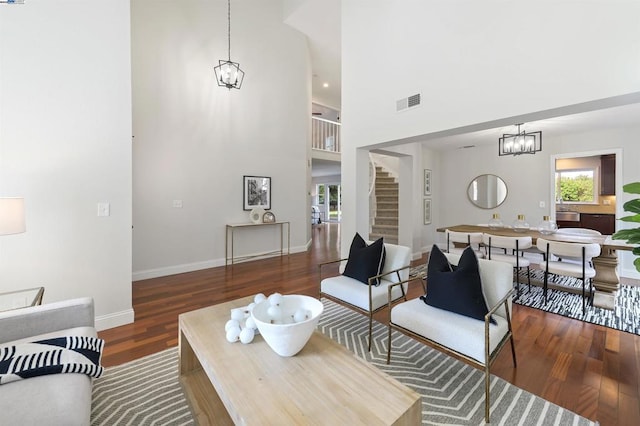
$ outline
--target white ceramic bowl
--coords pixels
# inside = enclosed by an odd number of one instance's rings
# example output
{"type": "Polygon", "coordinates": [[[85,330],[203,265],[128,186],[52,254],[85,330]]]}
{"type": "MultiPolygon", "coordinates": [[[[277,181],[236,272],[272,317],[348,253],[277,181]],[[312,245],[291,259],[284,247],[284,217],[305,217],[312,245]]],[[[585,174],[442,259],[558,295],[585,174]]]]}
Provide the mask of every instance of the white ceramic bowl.
{"type": "Polygon", "coordinates": [[[323,305],[321,301],[313,297],[302,295],[284,295],[280,306],[282,311],[283,323],[272,323],[272,319],[267,312],[271,304],[266,300],[255,305],[251,313],[261,335],[267,343],[278,355],[286,357],[295,355],[305,346],[316,327],[323,310],[323,305]],[[310,311],[310,317],[303,321],[295,323],[292,318],[295,312],[301,308],[310,311]]]}

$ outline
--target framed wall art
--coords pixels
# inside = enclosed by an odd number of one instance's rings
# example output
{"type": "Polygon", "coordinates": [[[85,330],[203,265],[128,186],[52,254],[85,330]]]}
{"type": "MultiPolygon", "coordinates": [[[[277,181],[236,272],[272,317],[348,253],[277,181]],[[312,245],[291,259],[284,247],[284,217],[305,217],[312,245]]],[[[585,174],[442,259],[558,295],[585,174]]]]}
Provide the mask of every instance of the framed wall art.
{"type": "Polygon", "coordinates": [[[243,176],[243,210],[251,210],[258,207],[268,210],[271,208],[271,177],[255,176],[243,176]]]}
{"type": "Polygon", "coordinates": [[[431,199],[424,199],[423,202],[423,206],[424,224],[426,225],[431,223],[431,199]]]}
{"type": "Polygon", "coordinates": [[[430,196],[432,191],[431,192],[432,182],[432,174],[431,170],[427,169],[424,169],[424,196],[430,196]]]}

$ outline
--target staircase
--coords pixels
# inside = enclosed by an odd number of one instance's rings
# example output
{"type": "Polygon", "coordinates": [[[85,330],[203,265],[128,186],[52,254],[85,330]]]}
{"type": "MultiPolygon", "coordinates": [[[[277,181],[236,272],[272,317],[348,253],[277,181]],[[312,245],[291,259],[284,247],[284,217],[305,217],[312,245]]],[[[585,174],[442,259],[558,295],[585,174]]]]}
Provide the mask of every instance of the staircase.
{"type": "Polygon", "coordinates": [[[381,166],[376,166],[375,194],[376,198],[376,213],[370,234],[370,238],[372,241],[384,236],[385,243],[398,244],[398,184],[395,179],[385,170],[381,166]]]}

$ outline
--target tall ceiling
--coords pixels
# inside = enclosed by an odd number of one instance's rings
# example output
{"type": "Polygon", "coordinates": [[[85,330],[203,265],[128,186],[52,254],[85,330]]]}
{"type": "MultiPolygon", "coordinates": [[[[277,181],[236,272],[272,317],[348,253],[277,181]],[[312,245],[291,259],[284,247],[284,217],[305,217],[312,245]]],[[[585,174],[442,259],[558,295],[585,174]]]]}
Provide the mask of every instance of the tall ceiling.
{"type": "Polygon", "coordinates": [[[313,77],[312,82],[312,96],[314,102],[340,111],[341,99],[341,0],[293,0],[288,2],[289,10],[285,11],[285,23],[307,35],[311,57],[313,77]]]}
{"type": "MultiPolygon", "coordinates": [[[[285,18],[286,23],[307,35],[310,49],[313,75],[312,86],[312,96],[315,103],[333,108],[339,111],[341,104],[341,0],[289,0],[289,9],[285,18]],[[324,87],[323,83],[328,83],[328,87],[324,87]]],[[[415,140],[424,140],[423,145],[435,150],[452,150],[471,145],[497,144],[497,140],[504,133],[512,133],[515,128],[512,124],[519,122],[526,122],[524,128],[529,131],[541,130],[545,133],[559,136],[563,134],[625,126],[637,125],[640,121],[640,100],[636,97],[624,102],[629,104],[622,106],[601,104],[597,109],[586,112],[574,113],[569,108],[538,117],[533,113],[529,119],[523,120],[514,117],[512,122],[506,119],[487,130],[468,129],[452,130],[449,134],[424,141],[425,138],[416,137],[415,140]]]]}

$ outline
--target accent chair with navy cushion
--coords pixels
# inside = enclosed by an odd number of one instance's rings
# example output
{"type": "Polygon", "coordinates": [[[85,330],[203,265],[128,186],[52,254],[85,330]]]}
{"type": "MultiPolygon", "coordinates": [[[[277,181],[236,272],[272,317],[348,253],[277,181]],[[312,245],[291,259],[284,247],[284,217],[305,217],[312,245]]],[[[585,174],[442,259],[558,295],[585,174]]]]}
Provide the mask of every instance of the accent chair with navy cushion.
{"type": "Polygon", "coordinates": [[[371,351],[371,341],[373,314],[386,307],[389,303],[388,290],[392,284],[401,283],[393,288],[391,295],[392,303],[402,300],[406,300],[411,258],[411,251],[409,247],[399,245],[384,243],[380,240],[362,247],[360,240],[360,236],[356,234],[350,252],[349,258],[319,264],[320,274],[320,295],[363,313],[369,317],[368,347],[371,351]],[[349,273],[350,270],[365,270],[381,259],[375,255],[380,251],[375,249],[377,243],[383,246],[384,261],[378,274],[372,275],[361,281],[362,273],[349,273]],[[322,278],[323,267],[340,262],[340,275],[322,278]],[[358,248],[353,252],[354,246],[358,248]]]}
{"type": "Polygon", "coordinates": [[[485,370],[485,421],[489,423],[490,396],[489,392],[490,376],[490,367],[507,342],[511,343],[513,362],[516,366],[516,357],[511,324],[511,310],[513,287],[513,273],[511,265],[503,262],[481,259],[477,259],[472,249],[466,249],[461,256],[442,252],[435,245],[431,252],[428,266],[425,296],[398,303],[390,307],[387,364],[391,361],[392,329],[398,330],[446,353],[456,354],[474,366],[485,370]],[[435,299],[429,292],[437,292],[435,299]],[[443,263],[443,259],[450,264],[443,263]]]}

